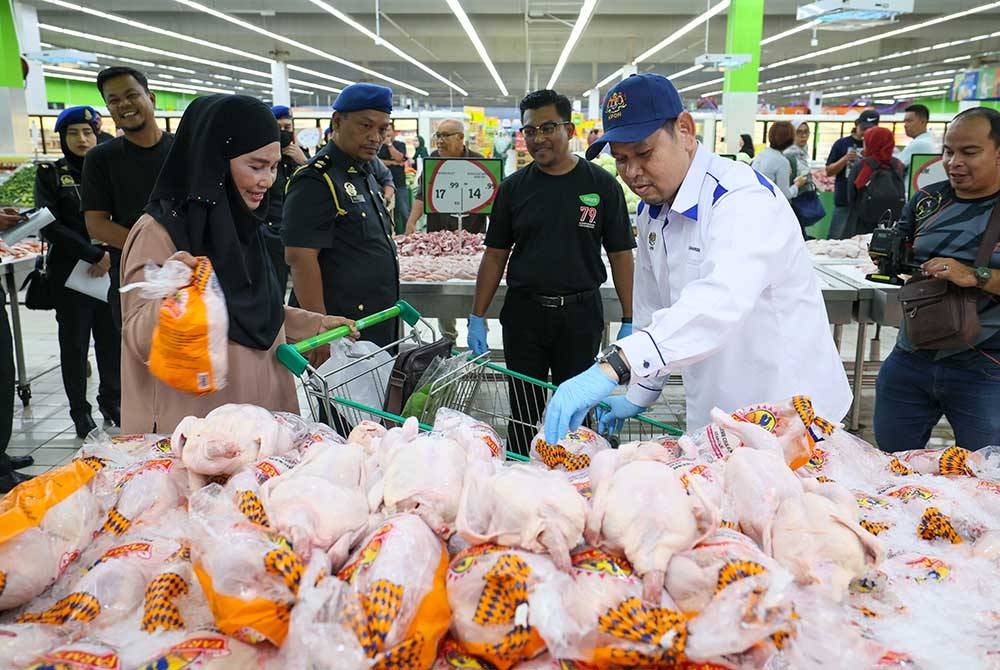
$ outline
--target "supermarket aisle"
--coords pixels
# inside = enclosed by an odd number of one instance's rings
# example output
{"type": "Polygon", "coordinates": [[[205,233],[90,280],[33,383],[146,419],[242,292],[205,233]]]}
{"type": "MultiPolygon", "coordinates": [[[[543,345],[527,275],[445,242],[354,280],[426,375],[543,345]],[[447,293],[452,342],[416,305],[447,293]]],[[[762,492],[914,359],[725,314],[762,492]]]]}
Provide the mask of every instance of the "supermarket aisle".
{"type": "MultiPolygon", "coordinates": [[[[22,471],[28,474],[39,474],[70,460],[83,442],[75,436],[58,366],[58,348],[54,312],[34,312],[22,308],[20,312],[24,334],[26,359],[33,397],[28,408],[24,408],[16,401],[12,441],[8,450],[11,455],[33,455],[36,464],[22,471]]],[[[683,389],[678,380],[667,387],[662,399],[649,413],[651,417],[666,423],[683,427],[685,408],[683,389]]],[[[873,437],[870,429],[874,398],[874,385],[866,385],[862,395],[862,429],[859,436],[871,442],[873,437]]],[[[943,421],[934,432],[932,446],[945,446],[954,443],[950,427],[943,421]]],[[[885,329],[882,334],[882,357],[888,356],[895,338],[895,330],[885,329]]],[[[499,324],[490,331],[489,343],[498,358],[502,355],[499,324]]],[[[850,326],[845,328],[842,350],[851,352],[856,331],[850,326]]],[[[88,381],[88,396],[95,405],[97,386],[96,377],[88,381]]],[[[465,323],[459,320],[459,343],[465,340],[465,323]]],[[[306,405],[300,390],[300,403],[305,411],[306,405]]]]}

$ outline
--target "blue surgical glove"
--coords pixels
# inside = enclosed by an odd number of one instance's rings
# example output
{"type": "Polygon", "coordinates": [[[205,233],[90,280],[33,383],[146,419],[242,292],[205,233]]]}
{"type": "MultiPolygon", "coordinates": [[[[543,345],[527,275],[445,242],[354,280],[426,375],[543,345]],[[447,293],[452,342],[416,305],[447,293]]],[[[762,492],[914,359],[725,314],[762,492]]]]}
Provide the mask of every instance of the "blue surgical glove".
{"type": "Polygon", "coordinates": [[[545,414],[545,438],[548,443],[555,444],[568,433],[581,425],[589,410],[613,391],[618,383],[602,370],[597,363],[585,371],[560,385],[549,402],[545,414]]]}
{"type": "Polygon", "coordinates": [[[631,335],[633,332],[633,325],[630,323],[622,323],[620,329],[616,338],[616,340],[620,340],[631,335]]]}
{"type": "Polygon", "coordinates": [[[468,321],[468,335],[467,342],[468,346],[476,356],[487,353],[489,349],[487,342],[487,330],[486,319],[482,316],[470,315],[468,321]]]}
{"type": "Polygon", "coordinates": [[[618,434],[621,430],[625,420],[634,417],[646,409],[629,401],[624,395],[608,396],[603,402],[610,407],[608,408],[598,405],[595,410],[596,417],[598,421],[598,432],[603,435],[618,434]]]}

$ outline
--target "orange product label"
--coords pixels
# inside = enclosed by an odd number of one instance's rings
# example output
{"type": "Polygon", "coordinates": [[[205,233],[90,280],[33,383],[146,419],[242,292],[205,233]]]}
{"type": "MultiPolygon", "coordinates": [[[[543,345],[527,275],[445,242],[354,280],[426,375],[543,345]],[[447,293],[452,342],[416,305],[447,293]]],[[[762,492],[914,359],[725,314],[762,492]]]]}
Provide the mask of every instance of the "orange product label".
{"type": "Polygon", "coordinates": [[[110,651],[100,654],[84,650],[64,649],[47,653],[42,659],[42,662],[28,666],[30,670],[114,670],[120,668],[119,658],[114,652],[110,651]]]}
{"type": "Polygon", "coordinates": [[[151,344],[149,366],[150,372],[161,381],[171,387],[184,392],[200,395],[217,391],[210,354],[210,340],[207,310],[203,297],[212,269],[211,263],[207,258],[199,257],[197,267],[192,274],[191,283],[162,301],[158,321],[153,333],[151,344]]]}
{"type": "Polygon", "coordinates": [[[108,550],[101,558],[99,562],[105,560],[133,555],[138,558],[147,559],[151,557],[152,544],[149,542],[133,542],[114,547],[108,550]]]}
{"type": "Polygon", "coordinates": [[[47,472],[19,485],[6,495],[0,498],[0,545],[23,532],[38,525],[49,509],[64,501],[79,489],[87,484],[102,466],[97,459],[77,459],[65,465],[47,472]]]}
{"type": "Polygon", "coordinates": [[[194,563],[194,572],[202,588],[218,629],[224,633],[246,642],[253,644],[266,640],[279,647],[283,642],[288,632],[291,603],[277,602],[260,597],[244,599],[216,592],[213,587],[212,577],[198,564],[194,563]]]}

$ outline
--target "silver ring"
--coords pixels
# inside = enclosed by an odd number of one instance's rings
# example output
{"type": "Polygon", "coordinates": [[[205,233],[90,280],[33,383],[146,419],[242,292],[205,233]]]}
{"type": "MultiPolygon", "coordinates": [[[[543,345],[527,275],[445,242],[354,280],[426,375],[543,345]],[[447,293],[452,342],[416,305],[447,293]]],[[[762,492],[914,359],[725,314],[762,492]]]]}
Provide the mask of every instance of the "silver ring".
{"type": "Polygon", "coordinates": [[[949,270],[949,266],[946,264],[945,266],[944,264],[942,268],[944,272],[949,270]]]}

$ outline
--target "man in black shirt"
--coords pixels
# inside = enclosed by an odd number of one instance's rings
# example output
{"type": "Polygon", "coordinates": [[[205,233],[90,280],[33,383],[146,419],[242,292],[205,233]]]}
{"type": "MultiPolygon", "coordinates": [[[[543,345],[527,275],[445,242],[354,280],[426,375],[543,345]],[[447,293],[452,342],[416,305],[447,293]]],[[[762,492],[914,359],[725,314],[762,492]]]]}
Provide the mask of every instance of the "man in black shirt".
{"type": "Polygon", "coordinates": [[[848,184],[847,179],[849,168],[858,160],[863,144],[864,131],[879,124],[880,116],[875,110],[864,110],[857,119],[850,135],[838,139],[831,148],[826,165],[827,176],[835,176],[834,202],[835,208],[832,214],[828,239],[842,239],[846,232],[847,222],[850,209],[848,199],[848,184]]]}
{"type": "MultiPolygon", "coordinates": [[[[506,267],[508,291],[500,316],[506,365],[512,370],[539,379],[558,384],[590,367],[599,349],[604,326],[603,309],[599,288],[608,279],[600,249],[607,251],[615,286],[623,311],[623,334],[631,332],[634,239],[622,188],[606,170],[569,152],[569,141],[574,135],[570,100],[550,89],[532,92],[521,101],[522,133],[534,162],[510,176],[499,185],[486,237],[486,249],[477,279],[475,300],[469,320],[469,347],[478,354],[487,352],[485,316],[506,267]]],[[[512,418],[508,434],[509,448],[526,455],[545,401],[542,389],[513,379],[509,387],[512,418]]]]}
{"type": "Polygon", "coordinates": [[[99,144],[86,154],[81,181],[81,205],[89,235],[111,247],[110,266],[102,268],[111,274],[109,300],[116,325],[121,326],[120,300],[118,292],[121,252],[130,229],[142,214],[166,156],[173,142],[173,134],[162,132],[155,120],[155,94],[150,91],[144,74],[129,67],[112,67],[99,72],[97,86],[116,125],[125,133],[121,136],[99,144]]]}
{"type": "Polygon", "coordinates": [[[403,233],[411,210],[409,195],[406,183],[405,169],[407,162],[406,144],[401,141],[396,140],[396,131],[390,121],[389,131],[378,153],[378,157],[388,168],[392,175],[395,192],[393,212],[395,228],[397,234],[403,233]]]}

